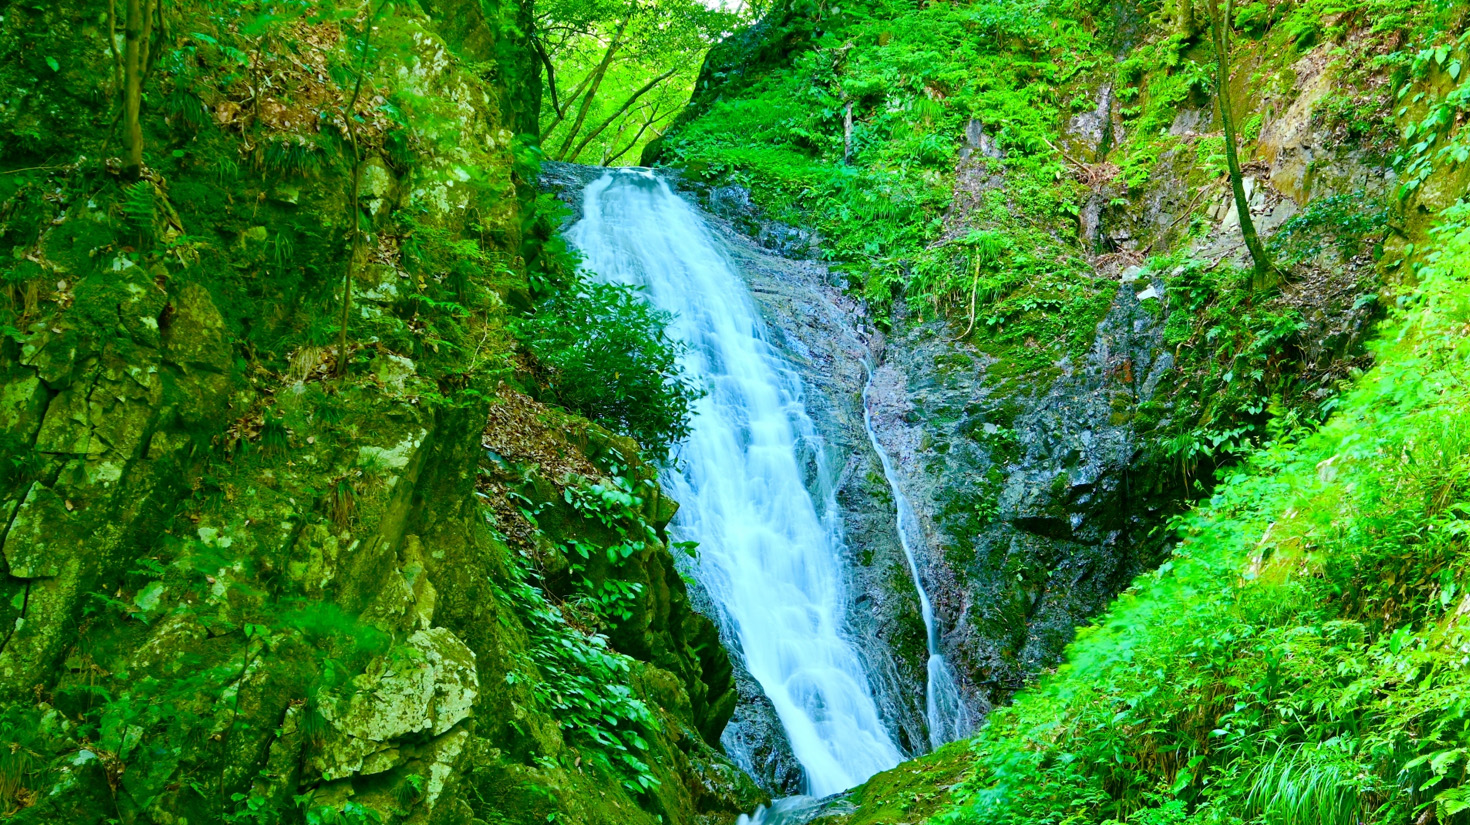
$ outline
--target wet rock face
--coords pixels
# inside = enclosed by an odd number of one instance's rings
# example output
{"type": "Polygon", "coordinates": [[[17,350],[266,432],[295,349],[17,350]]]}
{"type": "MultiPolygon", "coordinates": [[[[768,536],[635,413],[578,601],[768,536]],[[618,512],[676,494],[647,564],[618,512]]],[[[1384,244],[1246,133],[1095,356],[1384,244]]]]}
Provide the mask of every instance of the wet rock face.
{"type": "Polygon", "coordinates": [[[1089,353],[1077,363],[1062,363],[1061,376],[1040,394],[1020,394],[990,377],[988,359],[947,339],[940,324],[913,325],[888,342],[874,386],[874,422],[881,442],[894,458],[927,539],[930,592],[944,632],[943,649],[964,677],[971,705],[981,710],[1010,693],[1035,671],[1054,662],[1074,630],[1160,555],[1163,546],[1148,536],[1174,491],[1157,489],[1139,462],[1147,436],[1134,431],[1133,413],[1154,396],[1173,359],[1161,348],[1162,284],[1123,283],[1089,353]]]}
{"type": "Polygon", "coordinates": [[[799,795],[803,788],[803,770],[793,752],[776,710],[758,683],[742,665],[736,664],[736,682],[740,699],[721,740],[722,747],[735,761],[738,766],[774,797],[799,795]]]}

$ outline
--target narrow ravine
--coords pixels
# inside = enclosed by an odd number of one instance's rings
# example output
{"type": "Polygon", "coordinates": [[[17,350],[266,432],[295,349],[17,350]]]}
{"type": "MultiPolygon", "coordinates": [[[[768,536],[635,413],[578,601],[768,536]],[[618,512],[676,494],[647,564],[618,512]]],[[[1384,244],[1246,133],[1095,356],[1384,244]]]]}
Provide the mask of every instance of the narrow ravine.
{"type": "MultiPolygon", "coordinates": [[[[582,218],[567,235],[599,277],[642,287],[653,304],[675,316],[669,333],[685,344],[684,367],[708,391],[695,408],[691,434],[662,480],[682,506],[671,527],[677,538],[700,542],[693,572],[714,603],[727,640],[772,703],[805,775],[805,793],[820,797],[845,790],[898,763],[904,756],[883,722],[863,660],[842,628],[848,605],[841,530],[834,496],[835,478],[823,458],[819,436],[805,408],[800,379],[769,342],[749,292],[727,254],[696,211],[650,171],[628,170],[606,174],[585,189],[582,218]]],[[[732,752],[737,763],[750,756],[732,752]]]]}

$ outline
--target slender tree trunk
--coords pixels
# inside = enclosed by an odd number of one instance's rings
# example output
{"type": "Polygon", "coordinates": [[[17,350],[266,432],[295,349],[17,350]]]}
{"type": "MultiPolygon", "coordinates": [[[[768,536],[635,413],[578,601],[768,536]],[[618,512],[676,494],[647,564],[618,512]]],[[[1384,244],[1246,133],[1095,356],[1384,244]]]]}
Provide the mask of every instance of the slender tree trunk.
{"type": "Polygon", "coordinates": [[[538,37],[534,35],[531,38],[531,43],[546,70],[546,85],[550,95],[554,113],[559,120],[564,114],[559,99],[554,65],[544,45],[538,37]]]}
{"type": "Polygon", "coordinates": [[[631,95],[622,106],[587,135],[575,148],[568,157],[559,158],[574,163],[579,154],[585,149],[588,144],[625,113],[645,94],[676,73],[677,66],[650,81],[631,95]]]}
{"type": "MultiPolygon", "coordinates": [[[[358,138],[355,108],[360,98],[364,79],[368,66],[372,30],[377,17],[369,0],[368,15],[361,41],[361,55],[353,92],[345,110],[345,121],[353,154],[352,175],[350,194],[350,238],[349,257],[344,275],[337,360],[335,367],[336,376],[340,378],[346,374],[349,357],[347,349],[348,330],[352,300],[353,285],[363,240],[360,211],[360,182],[362,159],[361,150],[358,138]]],[[[380,3],[379,12],[384,7],[380,3]]]]}
{"type": "Polygon", "coordinates": [[[118,51],[116,41],[117,27],[116,0],[109,0],[108,7],[108,43],[109,51],[113,59],[114,69],[114,95],[124,89],[124,70],[123,55],[118,51]]]}
{"type": "Polygon", "coordinates": [[[146,30],[151,20],[143,0],[126,0],[125,45],[123,60],[124,80],[123,126],[124,130],[124,150],[123,173],[128,179],[140,178],[143,164],[143,137],[141,127],[141,103],[143,71],[146,65],[146,30]]]}
{"type": "Polygon", "coordinates": [[[1279,284],[1279,273],[1267,254],[1256,232],[1244,186],[1242,173],[1238,155],[1236,130],[1231,98],[1229,35],[1232,0],[1227,1],[1222,15],[1218,0],[1208,0],[1209,9],[1217,54],[1217,102],[1220,109],[1224,133],[1227,164],[1242,235],[1253,260],[1254,270],[1253,286],[1259,290],[1279,284]]]}
{"type": "Polygon", "coordinates": [[[542,134],[543,145],[547,142],[552,134],[560,124],[564,122],[571,106],[576,103],[592,78],[592,74],[588,73],[570,92],[561,109],[547,126],[543,127],[542,134]]]}
{"type": "Polygon", "coordinates": [[[853,120],[853,103],[849,100],[844,107],[844,118],[843,122],[844,130],[844,150],[843,161],[844,165],[850,165],[850,161],[852,152],[852,142],[854,121],[853,120]]]}
{"type": "Polygon", "coordinates": [[[632,18],[632,11],[622,20],[606,52],[591,76],[591,82],[583,98],[576,117],[557,154],[558,161],[564,159],[575,138],[582,128],[601,84],[616,54],[621,47],[623,35],[632,18]]]}

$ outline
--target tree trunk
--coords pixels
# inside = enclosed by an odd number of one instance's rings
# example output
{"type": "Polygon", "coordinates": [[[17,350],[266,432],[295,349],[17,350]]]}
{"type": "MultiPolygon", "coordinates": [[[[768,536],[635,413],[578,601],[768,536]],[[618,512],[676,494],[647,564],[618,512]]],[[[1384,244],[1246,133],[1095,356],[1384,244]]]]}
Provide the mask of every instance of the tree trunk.
{"type": "Polygon", "coordinates": [[[124,90],[124,70],[123,55],[118,51],[116,42],[117,26],[118,20],[116,10],[116,0],[109,0],[108,9],[108,41],[109,51],[113,59],[114,67],[114,82],[113,93],[118,94],[124,90]]]}
{"type": "MultiPolygon", "coordinates": [[[[364,240],[361,225],[360,202],[360,189],[363,158],[359,142],[355,109],[361,96],[369,58],[372,31],[377,17],[369,0],[368,15],[360,42],[361,56],[352,93],[343,115],[352,151],[352,177],[350,191],[350,237],[349,258],[344,273],[339,336],[335,374],[338,379],[346,375],[348,368],[348,333],[354,281],[364,240]]],[[[379,3],[377,12],[381,13],[388,0],[379,3]]]]}
{"type": "Polygon", "coordinates": [[[577,102],[589,83],[593,79],[590,73],[573,87],[559,111],[549,124],[542,129],[542,136],[543,144],[548,141],[557,128],[565,119],[572,105],[577,102]]]}
{"type": "Polygon", "coordinates": [[[615,56],[622,44],[622,37],[632,18],[631,12],[621,22],[604,56],[592,74],[590,83],[580,105],[577,116],[559,149],[556,159],[563,160],[584,123],[601,84],[615,56]]]}
{"type": "Polygon", "coordinates": [[[143,71],[146,65],[145,51],[147,47],[146,32],[151,18],[143,0],[127,0],[125,24],[123,129],[124,133],[124,150],[123,173],[128,179],[140,178],[143,164],[143,137],[141,127],[141,100],[143,71]]]}
{"type": "Polygon", "coordinates": [[[625,113],[645,94],[676,73],[677,66],[650,81],[631,95],[622,106],[587,135],[575,148],[568,157],[558,158],[569,162],[574,162],[587,145],[599,135],[610,125],[625,113]]]}
{"type": "Polygon", "coordinates": [[[1227,0],[1223,15],[1218,0],[1208,0],[1209,10],[1217,54],[1217,98],[1223,125],[1227,165],[1242,234],[1254,264],[1253,286],[1257,289],[1273,287],[1279,283],[1279,273],[1269,258],[1256,232],[1244,186],[1242,173],[1238,155],[1236,130],[1231,98],[1230,83],[1229,31],[1232,0],[1227,0]]]}
{"type": "Polygon", "coordinates": [[[852,150],[852,142],[854,121],[853,120],[853,103],[849,101],[845,104],[844,111],[844,148],[843,161],[844,165],[850,165],[852,150]]]}
{"type": "Polygon", "coordinates": [[[534,35],[529,39],[546,71],[546,87],[550,93],[553,111],[559,120],[564,115],[559,98],[554,65],[544,45],[538,37],[534,35]]]}

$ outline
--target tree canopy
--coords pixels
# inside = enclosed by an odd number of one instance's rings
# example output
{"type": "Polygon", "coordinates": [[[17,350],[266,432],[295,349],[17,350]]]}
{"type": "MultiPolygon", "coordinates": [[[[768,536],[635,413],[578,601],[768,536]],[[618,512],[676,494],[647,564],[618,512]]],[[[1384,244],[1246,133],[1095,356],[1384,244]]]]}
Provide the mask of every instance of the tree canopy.
{"type": "Polygon", "coordinates": [[[541,119],[542,144],[547,157],[554,160],[612,165],[636,160],[641,146],[659,134],[687,101],[708,46],[757,12],[759,8],[744,3],[730,10],[695,0],[542,0],[537,4],[534,45],[543,64],[545,89],[541,119]]]}

